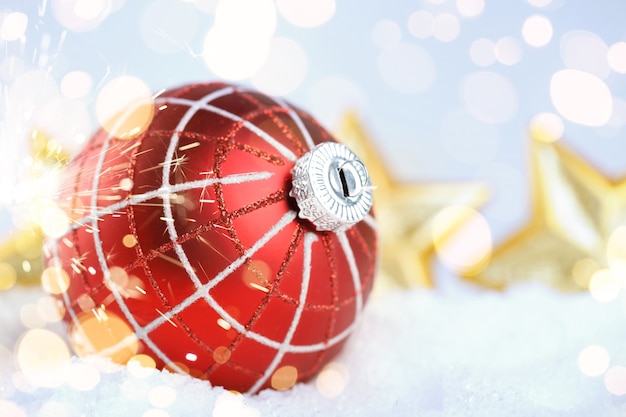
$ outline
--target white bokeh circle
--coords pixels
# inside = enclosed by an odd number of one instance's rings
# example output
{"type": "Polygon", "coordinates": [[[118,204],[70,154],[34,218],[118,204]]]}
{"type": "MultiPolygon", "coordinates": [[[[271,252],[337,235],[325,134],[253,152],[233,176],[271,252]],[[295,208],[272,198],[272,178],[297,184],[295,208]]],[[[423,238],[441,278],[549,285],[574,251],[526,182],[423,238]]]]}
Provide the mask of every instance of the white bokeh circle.
{"type": "Polygon", "coordinates": [[[546,45],[551,41],[553,34],[553,29],[551,21],[546,17],[542,15],[532,15],[525,20],[522,27],[522,36],[527,44],[534,47],[541,47],[546,45]]]}
{"type": "Polygon", "coordinates": [[[302,0],[276,0],[276,7],[283,18],[293,25],[304,28],[310,28],[322,25],[331,19],[335,13],[336,7],[335,0],[318,0],[314,1],[302,0]]]}
{"type": "Polygon", "coordinates": [[[604,79],[610,74],[610,69],[608,59],[608,47],[601,37],[594,33],[587,31],[577,30],[575,31],[570,31],[562,35],[560,45],[561,57],[566,68],[581,70],[592,74],[600,78],[604,79]]]}
{"type": "Polygon", "coordinates": [[[276,37],[271,41],[267,60],[264,65],[251,79],[253,85],[261,91],[269,95],[286,95],[297,89],[301,85],[305,78],[308,67],[308,61],[306,53],[302,46],[290,38],[276,37]]]}
{"type": "Polygon", "coordinates": [[[608,122],[613,112],[613,98],[610,90],[604,81],[590,73],[574,69],[564,69],[553,74],[550,83],[550,95],[552,102],[559,114],[569,121],[586,126],[602,126],[608,122]]]}

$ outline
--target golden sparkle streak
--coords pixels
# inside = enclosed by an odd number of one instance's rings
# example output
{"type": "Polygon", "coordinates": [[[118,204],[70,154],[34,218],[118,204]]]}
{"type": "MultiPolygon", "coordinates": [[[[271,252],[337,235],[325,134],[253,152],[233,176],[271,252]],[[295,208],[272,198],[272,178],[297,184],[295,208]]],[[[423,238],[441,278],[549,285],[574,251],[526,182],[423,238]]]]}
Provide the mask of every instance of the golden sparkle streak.
{"type": "Polygon", "coordinates": [[[533,129],[531,133],[530,162],[532,177],[532,207],[531,218],[526,226],[494,249],[490,263],[482,270],[466,270],[464,276],[486,286],[500,289],[510,284],[526,281],[540,281],[562,291],[572,291],[586,289],[595,274],[615,268],[619,262],[623,266],[626,259],[611,259],[609,243],[626,224],[626,178],[618,181],[608,179],[578,156],[541,131],[533,129]]]}
{"type": "Polygon", "coordinates": [[[448,216],[444,225],[438,225],[437,241],[433,236],[433,221],[440,211],[452,205],[461,205],[475,208],[484,204],[487,199],[487,191],[485,186],[474,183],[400,183],[394,179],[382,161],[374,142],[369,136],[355,113],[349,113],[344,116],[336,137],[354,151],[364,163],[370,175],[374,188],[374,210],[378,225],[380,260],[379,270],[376,282],[377,288],[406,288],[415,286],[432,287],[435,283],[430,269],[436,245],[440,245],[460,228],[467,219],[464,215],[448,216]]]}

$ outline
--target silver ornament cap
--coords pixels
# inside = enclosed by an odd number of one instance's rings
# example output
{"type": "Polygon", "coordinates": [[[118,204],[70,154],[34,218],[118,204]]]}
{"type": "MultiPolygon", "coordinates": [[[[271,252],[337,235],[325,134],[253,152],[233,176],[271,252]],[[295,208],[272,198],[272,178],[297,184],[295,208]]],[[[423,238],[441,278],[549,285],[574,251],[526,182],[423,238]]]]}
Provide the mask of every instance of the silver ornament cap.
{"type": "Polygon", "coordinates": [[[318,231],[342,231],[364,219],[371,209],[373,202],[371,181],[366,168],[362,161],[345,145],[333,142],[322,142],[298,159],[292,171],[292,188],[289,195],[296,200],[299,210],[298,216],[313,223],[318,231]]]}

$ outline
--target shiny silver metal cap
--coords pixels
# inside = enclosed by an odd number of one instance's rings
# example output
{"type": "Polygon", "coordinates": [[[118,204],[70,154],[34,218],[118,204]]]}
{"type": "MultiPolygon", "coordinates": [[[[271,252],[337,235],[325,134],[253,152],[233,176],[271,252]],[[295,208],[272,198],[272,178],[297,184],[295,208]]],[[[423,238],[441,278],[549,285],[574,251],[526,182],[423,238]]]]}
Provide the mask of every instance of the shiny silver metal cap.
{"type": "Polygon", "coordinates": [[[311,221],[319,231],[339,231],[344,230],[363,219],[369,212],[373,203],[371,182],[366,168],[360,159],[346,146],[335,142],[325,142],[318,145],[298,159],[292,171],[292,189],[289,194],[296,200],[299,210],[299,217],[311,221]]]}

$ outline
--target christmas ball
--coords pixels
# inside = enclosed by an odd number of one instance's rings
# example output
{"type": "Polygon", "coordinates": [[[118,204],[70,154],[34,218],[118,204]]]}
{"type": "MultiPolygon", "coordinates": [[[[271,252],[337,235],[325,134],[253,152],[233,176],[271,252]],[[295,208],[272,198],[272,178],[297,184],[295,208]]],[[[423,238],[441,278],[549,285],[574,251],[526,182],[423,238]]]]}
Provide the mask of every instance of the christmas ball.
{"type": "Polygon", "coordinates": [[[66,169],[58,203],[67,220],[67,228],[47,242],[43,283],[63,302],[71,345],[79,356],[102,355],[120,363],[136,363],[191,375],[228,389],[252,393],[264,388],[286,389],[311,377],[339,352],[356,325],[372,287],[376,261],[376,227],[371,211],[371,187],[365,166],[348,148],[335,142],[313,117],[285,102],[242,87],[219,83],[188,85],[155,96],[148,123],[134,123],[132,109],[120,115],[117,124],[129,127],[123,135],[113,129],[99,130],[66,169]]]}

